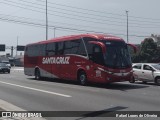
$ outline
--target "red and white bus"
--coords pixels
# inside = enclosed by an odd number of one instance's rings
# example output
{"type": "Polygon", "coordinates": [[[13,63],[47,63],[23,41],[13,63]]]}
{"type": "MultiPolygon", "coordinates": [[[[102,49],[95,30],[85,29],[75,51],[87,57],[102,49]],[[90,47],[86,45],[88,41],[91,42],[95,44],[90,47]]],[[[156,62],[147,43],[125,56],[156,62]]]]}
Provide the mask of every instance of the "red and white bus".
{"type": "MultiPolygon", "coordinates": [[[[24,71],[25,75],[35,76],[35,79],[40,79],[41,77],[56,78],[70,80],[75,80],[79,81],[82,85],[86,85],[88,81],[89,82],[107,83],[125,81],[130,81],[132,78],[132,67],[131,58],[128,49],[127,45],[124,40],[118,37],[113,36],[109,35],[95,34],[83,34],[79,35],[75,35],[62,37],[49,40],[26,45],[25,49],[24,62],[24,71]]],[[[136,49],[133,45],[129,44],[131,46],[136,49]]]]}

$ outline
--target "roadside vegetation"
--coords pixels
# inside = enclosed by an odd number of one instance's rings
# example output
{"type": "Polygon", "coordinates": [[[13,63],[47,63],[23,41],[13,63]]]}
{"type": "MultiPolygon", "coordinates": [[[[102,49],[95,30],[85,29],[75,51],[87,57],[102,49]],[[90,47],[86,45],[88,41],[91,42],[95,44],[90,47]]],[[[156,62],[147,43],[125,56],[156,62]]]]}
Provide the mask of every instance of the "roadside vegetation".
{"type": "Polygon", "coordinates": [[[153,39],[147,38],[141,43],[142,44],[138,46],[138,52],[135,54],[133,54],[132,50],[131,52],[132,58],[132,62],[135,63],[160,63],[160,47],[157,46],[157,43],[154,42],[153,39]]]}

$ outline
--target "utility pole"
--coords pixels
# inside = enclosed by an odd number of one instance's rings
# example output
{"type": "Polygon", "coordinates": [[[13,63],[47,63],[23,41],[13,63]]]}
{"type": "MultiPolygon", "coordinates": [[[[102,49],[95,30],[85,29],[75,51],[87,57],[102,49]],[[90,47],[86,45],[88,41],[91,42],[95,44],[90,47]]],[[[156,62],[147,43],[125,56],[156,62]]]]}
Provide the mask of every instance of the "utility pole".
{"type": "MultiPolygon", "coordinates": [[[[18,45],[18,39],[19,39],[17,35],[17,47],[18,45]]],[[[17,55],[17,48],[16,50],[16,57],[17,55]]]]}
{"type": "Polygon", "coordinates": [[[127,44],[129,42],[128,35],[128,11],[126,11],[127,19],[127,44]]]}
{"type": "Polygon", "coordinates": [[[56,31],[56,27],[54,27],[54,39],[56,37],[55,33],[56,31]]]}
{"type": "Polygon", "coordinates": [[[14,48],[15,47],[11,46],[11,57],[13,57],[13,52],[14,48]]]}
{"type": "Polygon", "coordinates": [[[48,40],[48,11],[47,0],[46,1],[46,40],[48,40]]]}

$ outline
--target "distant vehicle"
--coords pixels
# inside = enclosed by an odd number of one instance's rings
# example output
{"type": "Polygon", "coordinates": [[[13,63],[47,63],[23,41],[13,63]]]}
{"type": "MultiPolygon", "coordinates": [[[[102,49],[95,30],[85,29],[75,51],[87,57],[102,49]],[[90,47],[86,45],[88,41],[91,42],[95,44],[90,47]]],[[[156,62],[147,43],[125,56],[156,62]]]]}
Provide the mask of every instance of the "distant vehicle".
{"type": "Polygon", "coordinates": [[[2,63],[7,63],[5,64],[11,68],[11,63],[10,65],[9,61],[2,61],[2,63]]]}
{"type": "Polygon", "coordinates": [[[109,35],[95,34],[83,34],[81,35],[75,35],[62,37],[44,41],[36,42],[38,43],[29,44],[25,47],[24,62],[24,74],[31,76],[35,76],[35,79],[39,79],[42,77],[57,78],[62,79],[75,80],[79,81],[82,85],[86,85],[87,82],[108,83],[114,82],[129,81],[133,75],[131,58],[128,49],[128,45],[132,47],[136,50],[136,48],[134,45],[128,44],[121,38],[109,35]]]}
{"type": "Polygon", "coordinates": [[[0,63],[0,72],[6,73],[5,72],[11,73],[10,72],[10,67],[6,65],[8,64],[4,63],[0,63]]]}
{"type": "Polygon", "coordinates": [[[129,82],[134,83],[136,79],[137,80],[144,82],[142,83],[153,82],[156,83],[154,84],[160,85],[160,64],[148,63],[135,63],[137,64],[133,64],[133,75],[134,75],[133,79],[129,82]]]}

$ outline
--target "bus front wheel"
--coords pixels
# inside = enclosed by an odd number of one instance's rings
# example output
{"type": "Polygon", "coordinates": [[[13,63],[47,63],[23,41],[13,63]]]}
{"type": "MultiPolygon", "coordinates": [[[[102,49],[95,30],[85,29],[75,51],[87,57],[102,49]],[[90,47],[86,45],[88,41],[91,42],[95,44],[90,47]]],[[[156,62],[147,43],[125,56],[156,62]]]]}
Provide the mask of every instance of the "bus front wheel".
{"type": "Polygon", "coordinates": [[[135,83],[135,79],[136,78],[132,77],[129,82],[131,83],[135,83]]]}
{"type": "Polygon", "coordinates": [[[35,72],[35,79],[38,80],[41,78],[40,74],[40,70],[38,69],[36,69],[35,72]]]}
{"type": "Polygon", "coordinates": [[[81,71],[78,76],[78,81],[79,79],[80,84],[84,86],[87,85],[87,77],[85,72],[83,71],[81,71]]]}

